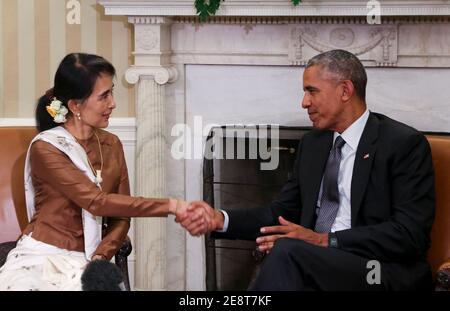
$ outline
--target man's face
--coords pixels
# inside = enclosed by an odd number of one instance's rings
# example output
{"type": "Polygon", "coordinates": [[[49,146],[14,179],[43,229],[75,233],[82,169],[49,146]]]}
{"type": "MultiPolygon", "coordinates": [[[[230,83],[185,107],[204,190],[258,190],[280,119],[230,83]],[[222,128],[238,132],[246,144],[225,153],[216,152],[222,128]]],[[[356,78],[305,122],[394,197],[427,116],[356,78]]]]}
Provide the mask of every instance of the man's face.
{"type": "Polygon", "coordinates": [[[342,101],[343,88],[339,80],[320,65],[315,65],[305,69],[303,77],[303,88],[305,93],[302,103],[302,107],[308,111],[309,117],[313,124],[313,127],[317,129],[339,130],[339,126],[344,120],[343,111],[344,113],[344,105],[342,101]]]}

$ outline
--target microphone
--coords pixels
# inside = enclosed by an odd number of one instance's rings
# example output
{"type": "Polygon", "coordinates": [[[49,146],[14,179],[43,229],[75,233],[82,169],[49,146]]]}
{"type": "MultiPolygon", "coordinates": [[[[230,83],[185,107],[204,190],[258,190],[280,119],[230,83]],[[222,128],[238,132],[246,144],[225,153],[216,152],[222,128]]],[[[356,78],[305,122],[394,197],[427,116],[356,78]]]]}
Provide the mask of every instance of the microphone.
{"type": "Polygon", "coordinates": [[[82,289],[84,291],[125,291],[124,279],[122,273],[118,267],[114,264],[106,260],[95,260],[88,263],[81,277],[82,289]]]}

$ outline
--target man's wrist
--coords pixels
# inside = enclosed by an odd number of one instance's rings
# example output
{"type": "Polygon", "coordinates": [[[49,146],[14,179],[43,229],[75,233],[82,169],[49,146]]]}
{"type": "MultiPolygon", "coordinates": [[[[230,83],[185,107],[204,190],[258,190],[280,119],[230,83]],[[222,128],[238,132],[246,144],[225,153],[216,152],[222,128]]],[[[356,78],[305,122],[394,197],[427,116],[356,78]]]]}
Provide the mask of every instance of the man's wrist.
{"type": "Polygon", "coordinates": [[[322,247],[328,247],[328,233],[316,233],[317,237],[316,242],[314,242],[312,243],[322,247]]]}
{"type": "Polygon", "coordinates": [[[216,220],[216,226],[215,230],[218,231],[222,231],[224,226],[224,221],[225,217],[222,211],[218,210],[214,210],[214,217],[216,220]]]}
{"type": "Polygon", "coordinates": [[[214,210],[215,226],[216,227],[214,231],[221,233],[227,232],[229,219],[227,212],[223,210],[214,210]]]}
{"type": "Polygon", "coordinates": [[[339,244],[338,241],[337,236],[334,232],[330,232],[329,234],[328,232],[328,247],[333,248],[339,248],[339,244]]]}

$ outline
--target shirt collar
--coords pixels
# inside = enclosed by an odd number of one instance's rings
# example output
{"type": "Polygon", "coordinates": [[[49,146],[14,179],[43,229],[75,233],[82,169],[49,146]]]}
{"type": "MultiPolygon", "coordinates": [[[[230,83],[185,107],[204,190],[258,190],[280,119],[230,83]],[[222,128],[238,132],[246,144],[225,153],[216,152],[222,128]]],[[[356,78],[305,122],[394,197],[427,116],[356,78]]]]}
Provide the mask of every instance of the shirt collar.
{"type": "Polygon", "coordinates": [[[364,113],[355,121],[341,134],[337,133],[339,132],[334,132],[334,136],[333,141],[335,141],[336,137],[340,135],[342,136],[348,146],[352,148],[352,150],[356,150],[358,145],[364,129],[367,122],[370,114],[368,109],[366,109],[364,113]]]}

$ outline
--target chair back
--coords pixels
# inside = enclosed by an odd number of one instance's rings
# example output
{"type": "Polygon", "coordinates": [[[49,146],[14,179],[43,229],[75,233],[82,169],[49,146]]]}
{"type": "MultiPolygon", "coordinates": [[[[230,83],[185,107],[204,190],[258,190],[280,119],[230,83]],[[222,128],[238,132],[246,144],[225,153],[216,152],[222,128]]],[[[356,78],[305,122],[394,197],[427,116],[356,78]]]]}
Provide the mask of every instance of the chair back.
{"type": "Polygon", "coordinates": [[[433,275],[435,275],[440,265],[450,258],[450,135],[426,135],[431,147],[435,174],[436,198],[436,209],[435,220],[432,228],[431,239],[431,247],[428,253],[428,260],[432,267],[433,275]]]}
{"type": "Polygon", "coordinates": [[[2,149],[0,153],[0,164],[1,162],[0,174],[0,243],[5,242],[14,241],[18,238],[28,222],[26,210],[24,186],[24,167],[26,154],[29,144],[37,132],[36,127],[0,127],[0,145],[2,149]]]}

